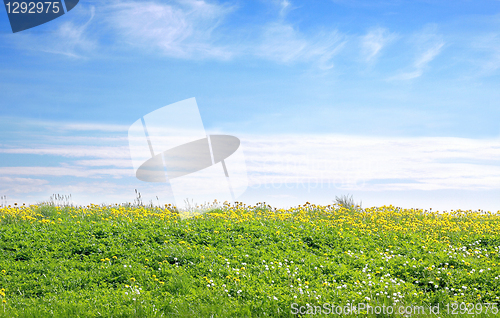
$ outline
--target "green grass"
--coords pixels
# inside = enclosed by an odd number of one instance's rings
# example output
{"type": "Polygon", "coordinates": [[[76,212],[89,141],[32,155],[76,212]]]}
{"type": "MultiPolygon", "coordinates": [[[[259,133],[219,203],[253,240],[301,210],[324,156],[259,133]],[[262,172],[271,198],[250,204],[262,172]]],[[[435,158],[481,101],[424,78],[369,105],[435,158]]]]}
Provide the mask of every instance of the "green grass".
{"type": "MultiPolygon", "coordinates": [[[[321,207],[309,204],[290,210],[276,210],[262,204],[255,207],[225,206],[194,218],[184,219],[166,209],[137,207],[102,207],[93,205],[85,208],[61,207],[46,205],[0,209],[0,299],[0,317],[298,317],[292,313],[293,306],[316,306],[366,303],[372,306],[424,306],[426,314],[412,316],[429,316],[429,306],[440,306],[440,317],[485,317],[486,303],[499,303],[500,253],[500,215],[459,211],[442,215],[416,210],[403,210],[392,206],[362,210],[337,206],[321,207]],[[456,314],[446,314],[446,304],[465,302],[456,314]],[[460,314],[466,303],[479,306],[473,310],[482,315],[460,314]]],[[[383,317],[392,315],[374,314],[367,317],[383,317]]]]}

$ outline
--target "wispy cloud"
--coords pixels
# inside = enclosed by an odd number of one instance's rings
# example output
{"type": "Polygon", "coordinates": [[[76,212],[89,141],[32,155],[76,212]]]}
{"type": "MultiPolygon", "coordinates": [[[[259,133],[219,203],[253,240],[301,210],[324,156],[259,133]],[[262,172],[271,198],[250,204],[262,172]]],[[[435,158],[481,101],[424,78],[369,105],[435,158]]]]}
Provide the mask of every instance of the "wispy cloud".
{"type": "Polygon", "coordinates": [[[284,188],[290,183],[332,183],[340,188],[369,191],[408,190],[462,189],[471,190],[500,188],[500,139],[483,140],[433,137],[419,138],[403,138],[361,137],[337,135],[283,135],[281,136],[246,136],[244,144],[249,173],[253,185],[266,184],[280,185],[284,188]]]}
{"type": "Polygon", "coordinates": [[[275,22],[264,27],[260,42],[256,47],[254,54],[260,57],[282,63],[303,62],[313,62],[323,69],[330,69],[334,65],[332,59],[342,48],[346,41],[345,37],[337,31],[325,32],[318,33],[313,38],[300,33],[290,24],[282,22],[275,22]]]}
{"type": "MultiPolygon", "coordinates": [[[[483,140],[460,138],[428,137],[424,138],[404,138],[360,137],[340,135],[245,135],[240,137],[248,166],[247,169],[253,185],[270,183],[281,184],[312,182],[332,182],[346,188],[352,188],[370,191],[393,190],[478,189],[500,189],[500,139],[483,140]]],[[[37,149],[2,149],[1,153],[18,154],[49,155],[72,159],[63,161],[59,167],[32,166],[28,167],[0,167],[0,175],[13,178],[31,176],[69,176],[81,178],[125,177],[133,176],[133,172],[128,147],[118,146],[114,147],[75,147],[68,149],[57,147],[37,149]]]]}
{"type": "Polygon", "coordinates": [[[374,61],[384,47],[397,38],[397,34],[391,33],[385,28],[378,27],[372,29],[365,35],[361,37],[361,46],[362,54],[367,62],[374,61]]]}
{"type": "Polygon", "coordinates": [[[2,176],[0,179],[0,190],[2,194],[24,194],[29,193],[38,192],[42,191],[43,187],[49,183],[47,180],[30,178],[12,177],[2,176]]]}
{"type": "Polygon", "coordinates": [[[115,30],[121,40],[127,44],[145,49],[153,48],[168,56],[179,58],[207,58],[205,57],[228,59],[232,54],[228,49],[217,45],[213,35],[214,30],[228,13],[232,11],[232,7],[210,3],[200,0],[179,0],[169,4],[161,4],[154,2],[132,1],[117,1],[108,8],[109,15],[108,20],[110,28],[115,30]]]}
{"type": "Polygon", "coordinates": [[[276,2],[280,8],[279,14],[281,18],[284,18],[287,14],[292,8],[291,2],[287,0],[274,0],[275,4],[276,2]]]}
{"type": "MultiPolygon", "coordinates": [[[[433,137],[419,138],[396,138],[338,135],[294,135],[290,134],[274,135],[238,134],[245,157],[250,189],[259,193],[259,200],[265,200],[269,187],[280,192],[272,195],[294,195],[301,189],[305,189],[308,195],[326,188],[336,191],[360,191],[367,192],[396,191],[449,190],[472,191],[497,191],[500,187],[500,139],[478,139],[433,137]]],[[[70,193],[82,203],[101,201],[111,203],[118,203],[133,199],[133,189],[139,187],[154,199],[153,193],[163,199],[168,199],[169,187],[165,184],[144,183],[135,178],[128,147],[121,145],[105,147],[60,145],[54,146],[0,149],[0,154],[33,156],[32,162],[38,162],[37,156],[52,156],[51,162],[61,160],[58,166],[48,166],[33,164],[29,166],[0,167],[0,193],[26,200],[41,197],[46,200],[50,193],[70,193]]]]}
{"type": "Polygon", "coordinates": [[[128,169],[109,169],[105,168],[101,169],[89,169],[77,166],[43,167],[31,166],[33,167],[0,167],[0,174],[6,176],[41,176],[60,177],[64,177],[95,178],[110,177],[119,178],[127,176],[134,176],[132,168],[128,169]]]}
{"type": "Polygon", "coordinates": [[[119,159],[126,158],[130,158],[128,147],[112,146],[105,147],[93,146],[80,146],[63,145],[59,146],[51,146],[32,148],[33,147],[25,148],[8,148],[0,149],[0,153],[13,154],[49,155],[73,158],[83,157],[104,158],[114,158],[119,159]]]}
{"type": "Polygon", "coordinates": [[[422,69],[430,62],[440,53],[442,48],[444,44],[445,43],[441,42],[433,45],[424,51],[416,60],[414,64],[415,68],[419,69],[420,70],[422,69]]]}
{"type": "Polygon", "coordinates": [[[411,38],[415,50],[417,54],[411,66],[411,70],[402,72],[399,74],[390,78],[390,80],[410,80],[422,76],[429,63],[432,61],[441,53],[445,43],[437,32],[437,27],[433,25],[427,26],[420,32],[411,38]]]}
{"type": "Polygon", "coordinates": [[[479,68],[478,75],[481,76],[485,76],[490,75],[496,72],[500,67],[500,33],[490,33],[486,35],[478,36],[470,41],[470,46],[472,50],[476,52],[478,56],[472,60],[474,65],[479,68]]]}
{"type": "Polygon", "coordinates": [[[30,50],[39,51],[66,56],[72,58],[83,58],[93,54],[98,46],[98,39],[89,34],[89,27],[94,20],[95,14],[95,8],[92,6],[88,7],[84,5],[79,5],[77,10],[73,10],[71,13],[77,16],[73,20],[64,22],[57,27],[54,31],[42,33],[28,31],[19,33],[5,37],[5,40],[24,50],[30,50]]]}
{"type": "Polygon", "coordinates": [[[111,6],[110,25],[124,42],[130,45],[147,49],[156,48],[165,55],[177,58],[207,58],[226,59],[248,55],[252,55],[282,63],[303,62],[314,62],[322,68],[328,69],[333,66],[331,59],[339,51],[345,40],[336,30],[329,32],[322,32],[313,37],[299,32],[292,24],[285,22],[286,14],[294,7],[289,0],[274,1],[279,11],[279,17],[276,21],[270,22],[263,27],[253,26],[249,32],[253,34],[247,42],[236,44],[235,33],[229,31],[224,37],[231,40],[219,45],[217,29],[222,23],[225,17],[236,8],[202,1],[176,1],[172,4],[161,4],[150,2],[139,2],[129,1],[119,2],[111,6]]]}

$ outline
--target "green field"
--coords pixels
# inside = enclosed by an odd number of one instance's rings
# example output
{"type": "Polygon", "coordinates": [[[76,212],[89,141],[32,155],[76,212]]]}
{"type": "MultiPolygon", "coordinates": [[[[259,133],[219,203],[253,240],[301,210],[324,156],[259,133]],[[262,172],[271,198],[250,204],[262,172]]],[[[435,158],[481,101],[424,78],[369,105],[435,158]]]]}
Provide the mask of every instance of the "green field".
{"type": "Polygon", "coordinates": [[[396,313],[402,308],[415,317],[428,316],[439,307],[439,317],[478,317],[495,316],[500,306],[489,305],[500,301],[500,213],[457,211],[441,213],[387,206],[365,209],[335,205],[319,206],[308,204],[287,210],[275,209],[260,203],[256,206],[226,205],[195,217],[184,218],[172,207],[110,206],[62,207],[46,204],[0,208],[0,317],[289,317],[308,316],[315,311],[320,316],[338,316],[334,311],[342,308],[342,314],[348,313],[344,306],[358,310],[353,316],[409,316],[396,313]],[[358,304],[371,305],[374,312],[367,315],[359,312],[358,304]],[[375,314],[383,305],[387,313],[375,314]],[[425,312],[415,315],[417,306],[425,312]]]}

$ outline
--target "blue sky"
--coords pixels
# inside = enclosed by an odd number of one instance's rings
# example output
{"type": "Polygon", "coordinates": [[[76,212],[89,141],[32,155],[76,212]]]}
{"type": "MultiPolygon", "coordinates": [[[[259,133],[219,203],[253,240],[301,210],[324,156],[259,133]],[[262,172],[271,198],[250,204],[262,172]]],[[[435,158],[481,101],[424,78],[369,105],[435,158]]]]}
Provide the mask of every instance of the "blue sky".
{"type": "Polygon", "coordinates": [[[235,135],[242,141],[251,186],[239,200],[252,204],[262,200],[278,206],[298,205],[306,201],[328,204],[338,195],[351,194],[365,206],[389,204],[401,206],[440,209],[500,209],[500,89],[500,1],[334,1],[178,1],[82,1],[71,11],[57,19],[32,29],[12,34],[5,10],[0,16],[0,195],[6,195],[9,202],[33,203],[48,199],[52,193],[71,194],[75,203],[119,203],[133,200],[137,188],[145,199],[169,201],[168,188],[135,180],[128,149],[127,130],[138,118],[163,106],[195,96],[207,132],[235,135]]]}

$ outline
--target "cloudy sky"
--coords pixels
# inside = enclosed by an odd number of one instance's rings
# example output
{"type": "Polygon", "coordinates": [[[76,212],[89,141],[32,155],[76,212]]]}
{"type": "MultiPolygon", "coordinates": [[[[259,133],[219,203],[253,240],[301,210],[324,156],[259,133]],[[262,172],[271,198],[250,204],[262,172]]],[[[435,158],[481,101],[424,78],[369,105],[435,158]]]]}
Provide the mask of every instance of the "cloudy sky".
{"type": "Polygon", "coordinates": [[[12,33],[5,9],[0,14],[0,196],[6,196],[8,204],[47,201],[52,194],[70,195],[76,204],[133,202],[137,188],[145,201],[173,202],[167,185],[136,180],[129,149],[128,128],[140,118],[164,106],[195,96],[206,133],[238,136],[245,156],[249,187],[238,200],[250,204],[262,201],[284,207],[310,202],[329,205],[338,196],[351,194],[363,207],[389,205],[437,210],[468,209],[500,211],[500,1],[354,0],[312,0],[212,1],[192,0],[162,1],[81,0],[74,9],[57,19],[25,31],[12,33]]]}

